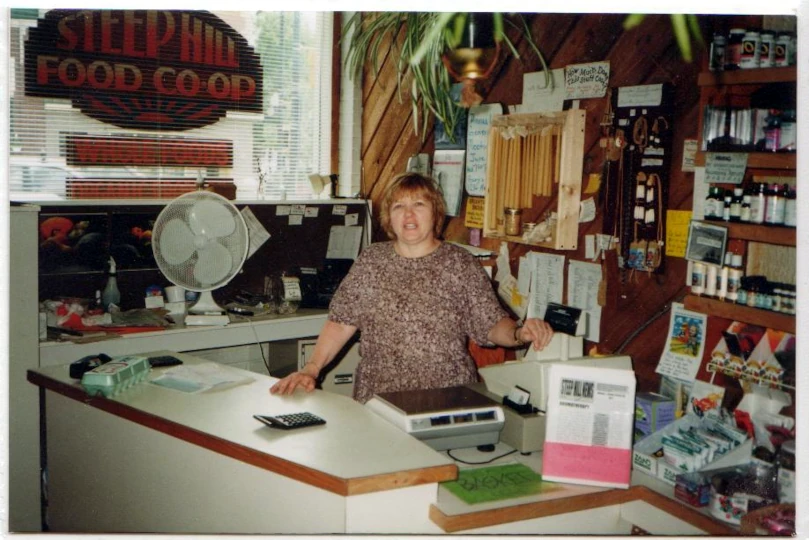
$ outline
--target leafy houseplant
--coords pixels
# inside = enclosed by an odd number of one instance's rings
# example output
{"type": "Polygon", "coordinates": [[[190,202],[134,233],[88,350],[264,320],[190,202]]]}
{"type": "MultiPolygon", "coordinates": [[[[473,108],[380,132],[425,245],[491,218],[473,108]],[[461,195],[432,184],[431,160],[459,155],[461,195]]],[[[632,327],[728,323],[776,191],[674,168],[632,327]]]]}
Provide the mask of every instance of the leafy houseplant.
{"type": "MultiPolygon", "coordinates": [[[[410,85],[415,131],[420,133],[423,141],[426,137],[429,114],[443,123],[447,134],[454,134],[456,125],[462,116],[463,104],[454,100],[452,95],[453,75],[447,57],[453,50],[468,47],[469,31],[475,18],[491,17],[491,36],[498,51],[503,43],[515,57],[520,58],[516,48],[505,32],[506,27],[513,28],[524,36],[531,48],[538,57],[549,81],[549,73],[544,58],[533,40],[528,22],[522,15],[497,13],[481,14],[450,12],[385,12],[363,13],[357,12],[346,22],[344,33],[350,37],[346,62],[352,78],[361,77],[366,62],[371,60],[375,75],[379,70],[378,57],[384,46],[396,63],[397,87],[400,101],[402,88],[408,75],[412,77],[410,85]]],[[[476,96],[474,89],[475,75],[463,77],[466,93],[473,105],[476,96]]]]}

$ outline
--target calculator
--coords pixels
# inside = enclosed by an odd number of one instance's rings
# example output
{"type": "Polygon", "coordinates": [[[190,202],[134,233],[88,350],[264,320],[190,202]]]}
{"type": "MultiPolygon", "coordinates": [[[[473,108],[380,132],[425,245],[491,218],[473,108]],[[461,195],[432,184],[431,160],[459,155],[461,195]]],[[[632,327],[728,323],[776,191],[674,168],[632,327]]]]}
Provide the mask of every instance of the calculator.
{"type": "Polygon", "coordinates": [[[292,413],[273,416],[263,415],[254,415],[255,418],[269,426],[286,430],[316,425],[321,425],[326,423],[325,419],[308,412],[300,412],[298,413],[292,413]]]}

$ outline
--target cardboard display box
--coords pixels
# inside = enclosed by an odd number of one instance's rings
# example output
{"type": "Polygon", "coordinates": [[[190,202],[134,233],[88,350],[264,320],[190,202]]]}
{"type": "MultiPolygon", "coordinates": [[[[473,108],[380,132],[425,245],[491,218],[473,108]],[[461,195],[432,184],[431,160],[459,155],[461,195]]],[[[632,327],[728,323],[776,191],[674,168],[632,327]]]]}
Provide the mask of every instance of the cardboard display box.
{"type": "MultiPolygon", "coordinates": [[[[703,420],[694,415],[687,415],[638,442],[633,449],[633,468],[660,479],[671,485],[676,485],[676,476],[684,472],[668,464],[662,456],[659,457],[655,455],[663,446],[663,437],[675,432],[681,427],[698,427],[703,420]]],[[[719,458],[699,470],[704,471],[748,463],[752,457],[753,439],[748,439],[743,443],[719,458]]]]}

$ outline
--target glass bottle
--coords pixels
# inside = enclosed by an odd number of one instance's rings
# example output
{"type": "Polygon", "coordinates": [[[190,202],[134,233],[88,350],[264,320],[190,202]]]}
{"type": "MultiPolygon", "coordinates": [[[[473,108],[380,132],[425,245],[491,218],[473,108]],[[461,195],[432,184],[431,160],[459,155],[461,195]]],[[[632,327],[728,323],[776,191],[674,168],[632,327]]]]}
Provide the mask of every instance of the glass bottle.
{"type": "Polygon", "coordinates": [[[764,222],[766,211],[766,201],[767,183],[755,183],[753,185],[751,201],[751,216],[750,221],[751,223],[760,224],[764,222]]]}
{"type": "Polygon", "coordinates": [[[714,34],[710,49],[709,66],[710,71],[721,71],[724,69],[726,50],[726,44],[727,40],[725,36],[721,34],[714,34]]]}
{"type": "Polygon", "coordinates": [[[741,210],[743,198],[743,188],[734,188],[733,193],[731,200],[729,214],[729,221],[733,222],[737,222],[741,221],[741,210]]]}
{"type": "Polygon", "coordinates": [[[732,200],[732,195],[726,192],[724,196],[723,210],[722,215],[722,220],[726,221],[730,221],[731,206],[732,200]]]}
{"type": "Polygon", "coordinates": [[[771,183],[766,194],[766,202],[765,223],[772,225],[783,225],[784,222],[785,208],[783,193],[780,185],[776,183],[771,183]]]}
{"type": "Polygon", "coordinates": [[[717,186],[709,186],[708,195],[705,202],[704,211],[704,219],[709,220],[714,220],[721,219],[722,215],[723,204],[722,189],[717,186]]]}
{"type": "Polygon", "coordinates": [[[745,193],[743,196],[740,217],[741,222],[749,223],[751,220],[751,196],[749,193],[745,193]]]}
{"type": "Polygon", "coordinates": [[[796,190],[785,183],[784,188],[784,197],[785,201],[784,206],[784,225],[791,227],[797,227],[797,201],[796,190]]]}

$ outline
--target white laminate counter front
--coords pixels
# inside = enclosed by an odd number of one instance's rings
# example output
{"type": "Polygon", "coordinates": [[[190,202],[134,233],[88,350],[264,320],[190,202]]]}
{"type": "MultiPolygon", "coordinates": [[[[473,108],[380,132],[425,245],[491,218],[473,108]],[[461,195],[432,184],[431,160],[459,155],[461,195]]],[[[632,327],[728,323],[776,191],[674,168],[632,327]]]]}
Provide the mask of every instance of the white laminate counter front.
{"type": "MultiPolygon", "coordinates": [[[[420,523],[428,523],[426,500],[435,500],[438,482],[456,478],[458,468],[449,460],[348,397],[319,391],[282,397],[268,393],[274,378],[217,364],[218,368],[246,377],[249,382],[230,388],[190,394],[142,382],[110,398],[88,397],[79,383],[68,376],[68,366],[57,366],[29,371],[29,381],[47,390],[45,396],[49,498],[48,509],[54,531],[133,532],[363,532],[368,522],[368,509],[393,504],[390,513],[406,507],[406,499],[419,500],[420,523]],[[266,513],[226,526],[228,516],[204,526],[204,520],[234,505],[261,505],[261,501],[252,500],[254,488],[287,505],[302,492],[312,503],[324,505],[325,515],[321,521],[301,522],[301,516],[318,512],[305,500],[297,500],[301,510],[282,512],[268,500],[266,513]],[[153,486],[172,475],[179,475],[171,485],[159,488],[165,502],[188,500],[188,517],[178,524],[171,515],[162,520],[151,511],[138,518],[138,504],[127,511],[127,523],[112,518],[109,500],[132,502],[154,498],[153,486]],[[325,419],[328,424],[290,431],[271,429],[253,418],[254,414],[281,414],[307,410],[325,419]],[[223,488],[238,494],[242,499],[227,500],[193,512],[191,506],[203,504],[223,488]],[[354,497],[365,501],[363,505],[351,504],[354,497]],[[136,462],[137,468],[121,467],[136,462]]],[[[183,353],[177,355],[189,366],[203,364],[201,359],[183,353]]],[[[395,520],[388,520],[394,528],[388,532],[403,531],[395,520]]],[[[154,368],[148,378],[161,374],[154,368]]]]}
{"type": "Polygon", "coordinates": [[[66,341],[53,341],[40,343],[39,367],[45,367],[68,364],[82,357],[103,352],[110,356],[134,354],[157,350],[167,350],[177,352],[183,352],[250,344],[288,339],[309,337],[318,335],[327,318],[327,311],[316,309],[301,309],[293,314],[269,318],[250,319],[223,326],[184,326],[157,331],[125,334],[117,338],[87,343],[77,343],[66,341]]]}

